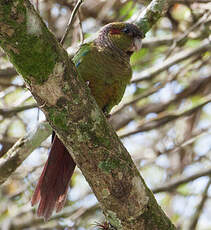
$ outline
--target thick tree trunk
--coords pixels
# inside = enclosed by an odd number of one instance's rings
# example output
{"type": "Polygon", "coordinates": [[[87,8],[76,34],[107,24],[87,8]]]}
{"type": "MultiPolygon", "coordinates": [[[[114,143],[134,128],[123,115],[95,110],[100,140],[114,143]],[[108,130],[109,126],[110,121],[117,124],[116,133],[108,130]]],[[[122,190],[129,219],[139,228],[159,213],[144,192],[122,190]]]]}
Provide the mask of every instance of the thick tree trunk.
{"type": "MultiPolygon", "coordinates": [[[[146,186],[134,164],[129,154],[124,147],[113,130],[108,123],[91,96],[87,87],[78,77],[74,66],[70,61],[66,52],[59,44],[54,37],[49,31],[28,0],[0,0],[0,45],[8,56],[18,71],[24,78],[30,90],[45,114],[48,121],[69,151],[96,195],[108,220],[118,229],[128,230],[147,229],[154,229],[171,230],[176,229],[158,205],[152,193],[146,186]]],[[[151,27],[149,26],[144,30],[145,32],[151,27]]],[[[165,1],[156,1],[153,3],[157,3],[165,1]]],[[[154,8],[161,11],[162,8],[154,8]]]]}

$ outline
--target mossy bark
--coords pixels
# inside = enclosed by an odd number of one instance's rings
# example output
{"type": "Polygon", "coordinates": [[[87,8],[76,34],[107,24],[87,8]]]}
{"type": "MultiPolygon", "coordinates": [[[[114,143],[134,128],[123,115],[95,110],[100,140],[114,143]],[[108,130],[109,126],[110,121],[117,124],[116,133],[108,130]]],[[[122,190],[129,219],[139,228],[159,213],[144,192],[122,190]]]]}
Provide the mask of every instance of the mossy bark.
{"type": "Polygon", "coordinates": [[[93,99],[85,83],[77,76],[77,72],[68,57],[66,52],[58,43],[37,14],[28,0],[0,0],[0,45],[4,50],[17,70],[23,77],[27,83],[29,88],[45,114],[47,119],[52,127],[68,149],[80,169],[96,195],[108,220],[118,229],[129,230],[156,229],[171,230],[176,229],[157,204],[153,195],[145,184],[134,164],[130,156],[122,144],[93,99]]]}
{"type": "Polygon", "coordinates": [[[156,0],[152,1],[146,9],[146,10],[142,12],[142,13],[139,17],[136,22],[136,25],[142,30],[144,34],[149,31],[154,24],[165,14],[167,9],[168,9],[168,5],[174,0],[156,0]]]}

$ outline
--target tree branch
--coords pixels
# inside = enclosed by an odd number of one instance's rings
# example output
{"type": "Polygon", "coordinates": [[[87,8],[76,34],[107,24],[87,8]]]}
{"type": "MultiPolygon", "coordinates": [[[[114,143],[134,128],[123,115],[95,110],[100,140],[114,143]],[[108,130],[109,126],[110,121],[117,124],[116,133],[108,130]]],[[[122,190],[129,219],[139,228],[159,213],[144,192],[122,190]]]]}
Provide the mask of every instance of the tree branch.
{"type": "Polygon", "coordinates": [[[16,70],[14,68],[10,67],[5,69],[0,69],[0,78],[6,79],[4,78],[10,78],[16,76],[18,74],[16,70]]]}
{"type": "Polygon", "coordinates": [[[149,80],[156,76],[163,71],[167,70],[169,67],[186,59],[193,56],[211,49],[211,43],[208,41],[204,41],[204,43],[198,47],[190,50],[186,50],[179,53],[170,58],[165,61],[164,61],[162,65],[156,65],[152,67],[151,68],[141,72],[136,78],[132,79],[132,83],[137,83],[144,80],[149,80]]]}
{"type": "Polygon", "coordinates": [[[13,147],[7,152],[5,156],[7,158],[1,158],[0,161],[0,184],[4,183],[9,176],[14,172],[29,155],[32,151],[39,147],[42,142],[51,134],[52,130],[48,123],[44,122],[43,122],[38,125],[38,126],[36,130],[29,133],[24,137],[17,141],[13,147]]]}
{"type": "Polygon", "coordinates": [[[137,25],[144,34],[146,34],[152,27],[166,12],[171,1],[172,0],[153,0],[149,5],[140,15],[137,19],[136,22],[137,25]]]}
{"type": "MultiPolygon", "coordinates": [[[[211,75],[205,78],[194,80],[190,82],[189,86],[179,93],[172,99],[164,103],[149,103],[145,105],[139,107],[135,109],[131,109],[133,104],[137,102],[149,94],[153,93],[153,92],[158,90],[164,84],[161,84],[154,88],[150,88],[150,90],[125,104],[111,116],[110,121],[113,127],[117,130],[121,128],[125,125],[129,123],[133,118],[138,116],[142,117],[149,113],[159,113],[163,111],[169,106],[173,104],[175,104],[181,101],[182,99],[190,97],[190,96],[200,92],[206,85],[210,83],[211,79],[211,75]],[[123,116],[121,115],[124,114],[123,116]]],[[[154,126],[150,127],[154,129],[154,126]]]]}
{"type": "Polygon", "coordinates": [[[202,103],[188,110],[178,113],[163,113],[158,116],[158,117],[151,119],[150,120],[146,122],[142,121],[142,123],[139,127],[132,131],[127,133],[120,136],[120,138],[124,138],[129,136],[135,134],[146,131],[152,130],[152,129],[160,127],[169,122],[177,119],[182,117],[189,116],[195,112],[200,109],[205,105],[211,102],[211,100],[209,97],[207,100],[202,103]]]}
{"type": "Polygon", "coordinates": [[[175,189],[179,186],[186,183],[190,182],[204,176],[209,176],[211,173],[211,168],[209,168],[209,169],[198,172],[188,177],[178,179],[169,183],[166,183],[166,184],[156,188],[152,189],[153,193],[167,192],[171,191],[175,189]]]}
{"type": "Polygon", "coordinates": [[[15,115],[20,112],[30,109],[38,107],[38,105],[36,104],[32,104],[30,105],[18,106],[14,108],[6,109],[0,109],[0,115],[1,115],[8,118],[9,117],[11,117],[15,115]]]}
{"type": "Polygon", "coordinates": [[[198,221],[202,212],[204,206],[208,197],[208,190],[211,184],[211,179],[209,176],[209,180],[202,194],[202,198],[201,201],[196,209],[193,217],[189,227],[188,229],[191,230],[195,230],[197,226],[198,221]]]}
{"type": "Polygon", "coordinates": [[[63,37],[62,38],[60,42],[62,45],[63,45],[69,33],[74,20],[74,18],[78,11],[80,7],[80,6],[83,2],[83,0],[78,0],[77,3],[74,8],[70,17],[66,30],[63,37]]]}

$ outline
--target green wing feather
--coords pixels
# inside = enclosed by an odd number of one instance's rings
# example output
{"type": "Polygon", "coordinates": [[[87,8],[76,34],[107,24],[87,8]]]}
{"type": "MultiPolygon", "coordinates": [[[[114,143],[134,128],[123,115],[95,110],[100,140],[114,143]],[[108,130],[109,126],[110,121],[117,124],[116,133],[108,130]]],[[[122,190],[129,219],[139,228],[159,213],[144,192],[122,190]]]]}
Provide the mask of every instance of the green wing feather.
{"type": "Polygon", "coordinates": [[[73,58],[74,59],[72,59],[77,69],[78,67],[81,63],[82,61],[83,63],[83,59],[91,50],[91,45],[89,44],[83,44],[77,52],[73,58]]]}

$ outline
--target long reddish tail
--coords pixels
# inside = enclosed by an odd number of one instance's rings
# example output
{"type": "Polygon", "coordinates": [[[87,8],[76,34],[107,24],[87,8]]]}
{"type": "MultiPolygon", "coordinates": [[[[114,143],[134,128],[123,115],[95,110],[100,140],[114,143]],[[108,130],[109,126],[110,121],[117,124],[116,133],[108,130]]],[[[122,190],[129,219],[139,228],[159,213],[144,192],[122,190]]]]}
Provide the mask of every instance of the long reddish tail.
{"type": "Polygon", "coordinates": [[[56,135],[53,135],[53,141],[52,145],[47,162],[46,162],[43,170],[38,182],[31,201],[32,206],[39,202],[39,205],[37,213],[38,216],[43,216],[45,220],[48,220],[52,213],[55,207],[57,213],[62,209],[64,205],[66,200],[69,183],[72,175],[74,171],[76,165],[71,156],[66,148],[56,135]]]}

